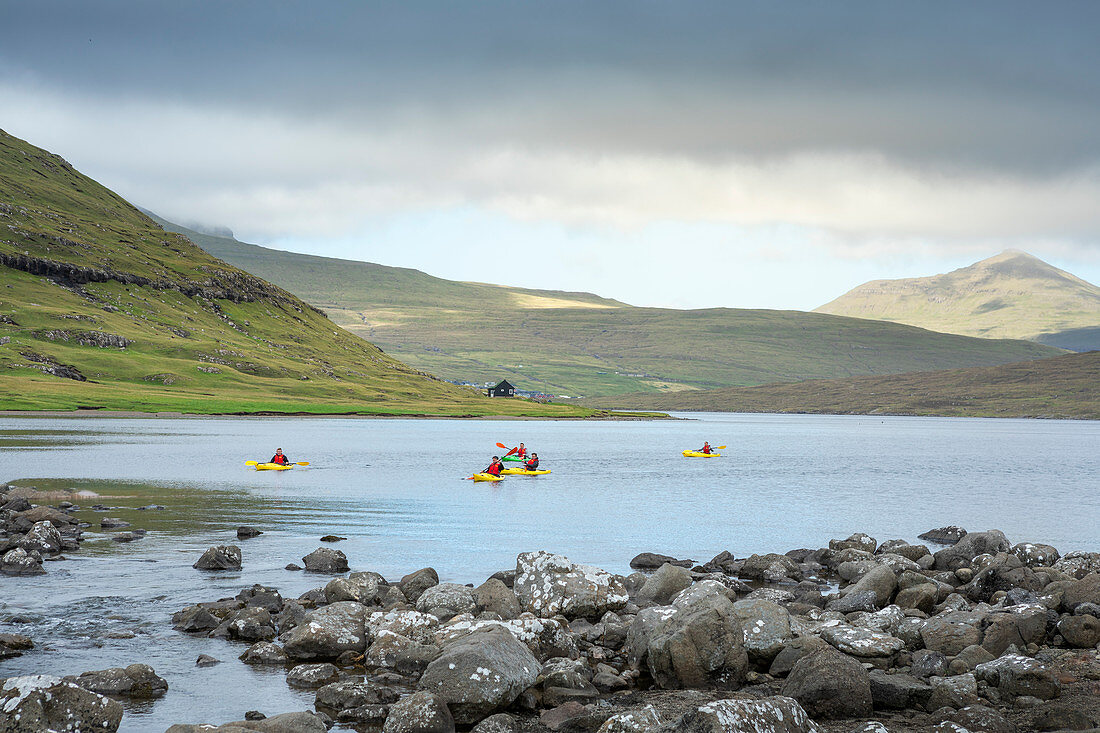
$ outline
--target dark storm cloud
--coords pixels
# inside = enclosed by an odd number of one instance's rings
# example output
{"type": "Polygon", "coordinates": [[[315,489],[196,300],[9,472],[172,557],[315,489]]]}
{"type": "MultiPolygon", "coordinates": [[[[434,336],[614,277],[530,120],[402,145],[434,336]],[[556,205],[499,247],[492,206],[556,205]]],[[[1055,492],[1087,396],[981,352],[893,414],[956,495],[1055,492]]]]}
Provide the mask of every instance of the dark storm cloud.
{"type": "Polygon", "coordinates": [[[538,147],[686,156],[709,161],[807,151],[872,151],[914,166],[987,169],[1042,176],[1100,161],[1100,43],[1100,3],[793,3],[553,2],[402,3],[144,2],[8,2],[0,31],[0,78],[81,95],[157,99],[309,121],[319,117],[396,128],[433,119],[470,144],[482,140],[538,147]]]}

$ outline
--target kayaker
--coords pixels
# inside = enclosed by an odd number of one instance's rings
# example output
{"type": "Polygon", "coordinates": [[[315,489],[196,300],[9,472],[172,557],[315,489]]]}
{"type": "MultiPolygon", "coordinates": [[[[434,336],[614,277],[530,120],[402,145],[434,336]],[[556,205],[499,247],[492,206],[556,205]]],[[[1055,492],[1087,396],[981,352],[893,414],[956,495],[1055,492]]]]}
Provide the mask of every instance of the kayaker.
{"type": "Polygon", "coordinates": [[[283,454],[282,448],[278,448],[275,454],[269,462],[274,464],[285,465],[289,464],[290,462],[287,456],[283,454]]]}
{"type": "Polygon", "coordinates": [[[499,477],[503,468],[503,464],[498,456],[493,456],[491,464],[481,472],[499,477]]]}
{"type": "Polygon", "coordinates": [[[523,443],[521,442],[516,450],[515,454],[518,458],[525,459],[527,458],[527,451],[523,443]]]}
{"type": "Polygon", "coordinates": [[[698,451],[705,454],[710,454],[712,451],[709,441],[705,441],[704,446],[698,451]]]}
{"type": "Polygon", "coordinates": [[[538,454],[533,452],[530,459],[525,462],[525,468],[529,471],[533,471],[538,469],[539,463],[538,454]]]}

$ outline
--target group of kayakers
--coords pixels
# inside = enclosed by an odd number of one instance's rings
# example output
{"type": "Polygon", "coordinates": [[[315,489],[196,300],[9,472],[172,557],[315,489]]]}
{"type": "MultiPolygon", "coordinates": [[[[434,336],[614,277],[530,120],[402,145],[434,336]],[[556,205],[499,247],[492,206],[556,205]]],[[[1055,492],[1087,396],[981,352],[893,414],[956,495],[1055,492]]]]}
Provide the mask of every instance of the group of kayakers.
{"type": "MultiPolygon", "coordinates": [[[[506,456],[514,456],[523,463],[524,468],[529,471],[537,470],[539,466],[539,460],[537,452],[531,452],[529,455],[524,443],[520,442],[518,447],[512,449],[506,456]]],[[[503,462],[500,456],[494,455],[489,466],[481,472],[494,476],[499,477],[504,467],[503,462]]]]}

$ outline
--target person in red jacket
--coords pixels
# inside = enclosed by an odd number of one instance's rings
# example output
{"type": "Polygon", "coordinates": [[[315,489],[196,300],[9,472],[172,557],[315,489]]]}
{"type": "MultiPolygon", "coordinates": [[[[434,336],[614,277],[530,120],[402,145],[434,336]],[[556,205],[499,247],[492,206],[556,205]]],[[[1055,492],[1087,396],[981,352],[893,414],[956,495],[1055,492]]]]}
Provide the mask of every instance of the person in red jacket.
{"type": "Polygon", "coordinates": [[[282,449],[278,448],[275,454],[269,462],[274,464],[285,465],[289,464],[290,462],[287,456],[283,454],[282,449]]]}
{"type": "Polygon", "coordinates": [[[498,456],[493,456],[491,464],[482,472],[495,476],[500,476],[503,465],[498,456]]]}
{"type": "Polygon", "coordinates": [[[710,454],[712,451],[709,441],[705,441],[704,446],[698,451],[705,454],[710,454]]]}
{"type": "Polygon", "coordinates": [[[527,451],[523,443],[521,442],[516,450],[515,454],[518,458],[525,459],[527,458],[527,451]]]}
{"type": "Polygon", "coordinates": [[[538,454],[533,452],[530,459],[525,462],[525,466],[526,470],[533,471],[538,469],[539,463],[538,454]]]}

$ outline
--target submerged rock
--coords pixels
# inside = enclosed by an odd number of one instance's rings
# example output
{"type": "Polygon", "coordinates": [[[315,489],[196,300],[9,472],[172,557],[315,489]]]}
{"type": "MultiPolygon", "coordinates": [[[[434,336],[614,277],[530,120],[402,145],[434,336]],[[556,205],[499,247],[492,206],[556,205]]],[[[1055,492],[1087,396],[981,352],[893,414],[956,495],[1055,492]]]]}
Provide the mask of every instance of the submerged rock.
{"type": "Polygon", "coordinates": [[[204,570],[223,570],[232,569],[239,570],[242,566],[242,554],[240,548],[232,545],[213,546],[205,551],[201,557],[194,563],[193,568],[204,570]]]}
{"type": "Polygon", "coordinates": [[[312,572],[331,573],[341,573],[349,570],[347,559],[342,551],[330,548],[319,548],[302,558],[305,570],[312,572]]]}
{"type": "Polygon", "coordinates": [[[119,696],[133,698],[157,698],[162,696],[168,691],[168,684],[165,679],[157,675],[152,667],[144,664],[133,664],[123,668],[110,668],[105,670],[85,672],[78,676],[65,677],[63,681],[73,683],[84,689],[105,695],[119,696]]]}

